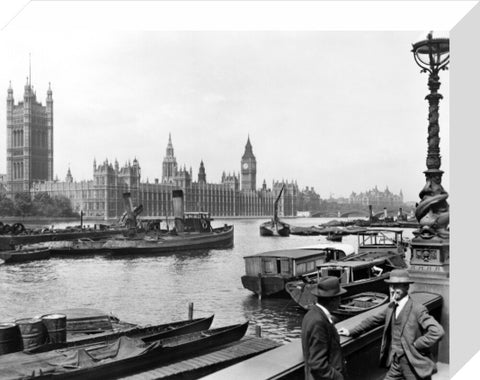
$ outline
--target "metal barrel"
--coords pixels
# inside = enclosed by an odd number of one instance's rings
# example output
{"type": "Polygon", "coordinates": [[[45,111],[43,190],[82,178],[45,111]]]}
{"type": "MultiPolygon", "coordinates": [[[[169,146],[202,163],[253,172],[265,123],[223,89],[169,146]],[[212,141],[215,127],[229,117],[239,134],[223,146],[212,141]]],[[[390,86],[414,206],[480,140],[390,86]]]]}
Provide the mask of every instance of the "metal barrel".
{"type": "Polygon", "coordinates": [[[50,314],[42,316],[42,321],[48,335],[47,339],[49,343],[62,343],[66,342],[66,316],[63,314],[50,314]]]}
{"type": "Polygon", "coordinates": [[[20,331],[18,325],[15,323],[0,323],[0,355],[9,353],[14,352],[21,351],[22,347],[22,343],[20,331]]]}
{"type": "Polygon", "coordinates": [[[15,321],[20,331],[22,340],[23,348],[25,350],[31,349],[43,345],[45,342],[45,329],[41,319],[37,318],[23,318],[15,321]]]}

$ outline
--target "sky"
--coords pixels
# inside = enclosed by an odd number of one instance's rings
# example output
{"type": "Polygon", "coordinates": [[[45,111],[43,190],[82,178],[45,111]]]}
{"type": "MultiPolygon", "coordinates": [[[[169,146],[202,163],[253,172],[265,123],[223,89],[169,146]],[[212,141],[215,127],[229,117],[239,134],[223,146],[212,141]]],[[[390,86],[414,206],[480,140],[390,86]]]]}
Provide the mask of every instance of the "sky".
{"type": "MultiPolygon", "coordinates": [[[[428,76],[414,63],[410,45],[425,37],[428,31],[170,31],[66,30],[62,32],[5,30],[0,34],[0,47],[8,58],[1,62],[0,83],[5,99],[10,80],[16,103],[22,99],[31,57],[31,80],[39,100],[44,104],[49,82],[53,91],[54,107],[54,174],[63,181],[69,167],[75,180],[93,179],[93,161],[118,160],[120,165],[137,158],[141,167],[143,181],[161,178],[161,167],[170,133],[178,165],[192,168],[196,180],[201,159],[205,165],[208,182],[219,183],[223,172],[237,174],[248,136],[257,160],[257,187],[265,180],[269,188],[274,180],[296,180],[300,188],[312,187],[323,197],[348,197],[352,191],[358,193],[377,187],[398,193],[402,190],[405,201],[418,201],[418,194],[425,182],[428,119],[427,88],[428,76]]],[[[441,72],[440,137],[444,188],[449,189],[449,71],[441,72]]],[[[0,152],[6,152],[6,101],[0,108],[0,152]]],[[[0,160],[0,173],[6,173],[6,154],[0,160]]]]}

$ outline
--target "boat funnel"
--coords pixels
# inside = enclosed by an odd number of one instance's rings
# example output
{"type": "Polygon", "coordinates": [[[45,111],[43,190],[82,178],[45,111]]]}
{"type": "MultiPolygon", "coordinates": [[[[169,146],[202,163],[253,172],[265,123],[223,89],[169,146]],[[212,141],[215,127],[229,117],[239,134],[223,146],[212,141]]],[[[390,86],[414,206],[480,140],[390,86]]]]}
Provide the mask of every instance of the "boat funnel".
{"type": "Polygon", "coordinates": [[[388,212],[386,207],[385,206],[383,210],[384,212],[384,218],[387,218],[388,216],[388,212]]]}
{"type": "Polygon", "coordinates": [[[173,190],[172,193],[173,205],[174,221],[177,232],[183,232],[184,230],[184,200],[183,191],[181,190],[173,190]]]}
{"type": "Polygon", "coordinates": [[[131,197],[131,193],[126,191],[123,195],[125,211],[125,218],[121,218],[124,220],[125,224],[128,228],[132,228],[136,226],[136,216],[133,207],[131,197]]]}
{"type": "Polygon", "coordinates": [[[133,207],[131,198],[131,194],[130,192],[126,192],[124,193],[123,194],[124,204],[125,210],[128,214],[132,214],[133,212],[133,207]]]}
{"type": "Polygon", "coordinates": [[[372,219],[373,217],[373,212],[372,205],[369,205],[369,218],[372,219]]]}

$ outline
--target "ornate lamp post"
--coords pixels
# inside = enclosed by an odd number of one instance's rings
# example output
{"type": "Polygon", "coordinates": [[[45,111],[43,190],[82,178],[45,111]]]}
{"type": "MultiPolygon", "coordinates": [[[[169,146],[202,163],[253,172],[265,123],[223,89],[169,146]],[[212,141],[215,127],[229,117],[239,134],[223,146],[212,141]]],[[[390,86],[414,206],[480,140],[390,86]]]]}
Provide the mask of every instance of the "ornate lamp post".
{"type": "Polygon", "coordinates": [[[412,50],[415,62],[422,68],[421,72],[429,73],[428,84],[430,92],[426,97],[429,105],[428,122],[428,146],[426,164],[428,169],[424,172],[426,177],[426,184],[419,194],[420,200],[416,208],[415,214],[420,226],[411,243],[412,254],[409,271],[414,282],[413,290],[428,291],[443,295],[443,307],[439,318],[446,332],[444,339],[440,343],[438,353],[438,360],[449,363],[449,219],[449,206],[447,202],[448,195],[441,185],[441,180],[443,172],[440,168],[441,162],[439,143],[439,102],[443,96],[437,92],[440,87],[439,72],[446,69],[449,62],[449,38],[434,38],[430,32],[426,39],[414,44],[412,50]]]}
{"type": "MultiPolygon", "coordinates": [[[[440,86],[439,71],[446,70],[449,62],[449,38],[433,38],[431,31],[425,40],[413,44],[412,50],[416,63],[422,68],[421,72],[429,72],[428,85],[430,92],[426,97],[429,103],[428,124],[428,147],[426,163],[428,169],[424,172],[426,177],[426,184],[419,194],[420,200],[417,206],[415,214],[421,228],[415,234],[417,243],[423,243],[419,249],[412,248],[412,264],[419,265],[448,265],[449,261],[449,206],[446,200],[448,195],[441,185],[441,180],[443,172],[440,168],[441,162],[439,143],[439,102],[443,97],[438,91],[440,86]]],[[[448,271],[448,267],[443,268],[448,271]]]]}

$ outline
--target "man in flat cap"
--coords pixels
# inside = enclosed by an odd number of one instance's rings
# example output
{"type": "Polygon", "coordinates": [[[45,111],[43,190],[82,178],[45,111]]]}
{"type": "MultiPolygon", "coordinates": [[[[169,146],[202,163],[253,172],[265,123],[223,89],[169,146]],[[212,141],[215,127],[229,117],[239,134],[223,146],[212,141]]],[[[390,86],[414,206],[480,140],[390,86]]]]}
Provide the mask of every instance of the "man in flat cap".
{"type": "Polygon", "coordinates": [[[339,281],[337,277],[328,276],[319,278],[317,286],[310,292],[317,297],[317,303],[311,307],[305,316],[302,323],[302,347],[305,365],[305,379],[308,380],[330,379],[341,380],[345,379],[346,373],[345,363],[341,349],[339,336],[333,322],[330,312],[338,308],[340,301],[340,295],[347,291],[340,287],[339,281]]]}
{"type": "Polygon", "coordinates": [[[425,306],[414,301],[408,296],[409,285],[414,282],[410,280],[408,270],[396,269],[391,272],[389,279],[385,280],[390,285],[391,303],[381,312],[366,319],[349,331],[345,327],[338,330],[340,335],[351,336],[355,337],[377,326],[384,325],[380,356],[380,365],[389,368],[384,380],[401,379],[411,380],[424,379],[429,379],[436,368],[430,354],[430,349],[444,336],[444,331],[441,325],[429,314],[425,306]]]}

